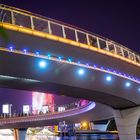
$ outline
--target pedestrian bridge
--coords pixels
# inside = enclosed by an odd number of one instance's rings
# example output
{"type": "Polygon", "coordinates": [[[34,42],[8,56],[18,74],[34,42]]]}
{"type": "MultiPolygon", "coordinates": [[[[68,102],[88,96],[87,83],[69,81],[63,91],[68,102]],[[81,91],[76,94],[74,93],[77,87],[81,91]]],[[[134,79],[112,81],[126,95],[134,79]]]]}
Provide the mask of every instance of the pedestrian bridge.
{"type": "Polygon", "coordinates": [[[55,125],[62,121],[67,120],[67,122],[75,116],[78,115],[80,115],[89,111],[90,111],[96,107],[94,106],[96,106],[94,102],[89,102],[83,105],[79,105],[81,106],[75,104],[69,108],[65,108],[66,110],[60,112],[56,111],[48,113],[35,114],[31,114],[21,115],[20,114],[16,115],[6,116],[1,116],[0,121],[0,128],[4,129],[11,128],[21,128],[38,127],[50,125],[55,125]]]}
{"type": "Polygon", "coordinates": [[[137,53],[118,43],[87,31],[64,23],[59,21],[48,18],[26,11],[4,5],[0,5],[0,19],[1,35],[4,36],[0,38],[0,87],[40,91],[46,92],[47,91],[57,94],[92,100],[108,105],[116,109],[123,109],[138,106],[140,103],[140,57],[137,53]]]}

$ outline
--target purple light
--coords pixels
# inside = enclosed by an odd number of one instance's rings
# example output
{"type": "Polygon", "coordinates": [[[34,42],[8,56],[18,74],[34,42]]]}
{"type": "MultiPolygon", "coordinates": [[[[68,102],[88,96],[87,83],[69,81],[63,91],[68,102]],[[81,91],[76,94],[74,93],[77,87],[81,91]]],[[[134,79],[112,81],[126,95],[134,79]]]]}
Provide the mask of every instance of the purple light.
{"type": "Polygon", "coordinates": [[[117,73],[120,75],[122,75],[122,73],[120,72],[117,73]]]}
{"type": "Polygon", "coordinates": [[[126,74],[124,74],[122,75],[126,77],[126,74]]]}
{"type": "Polygon", "coordinates": [[[13,47],[11,45],[9,48],[10,51],[13,51],[13,47]]]}
{"type": "Polygon", "coordinates": [[[134,76],[134,80],[138,80],[135,78],[134,76]]]}
{"type": "Polygon", "coordinates": [[[138,81],[137,77],[136,80],[137,81],[138,81]]]}
{"type": "Polygon", "coordinates": [[[116,73],[115,69],[113,72],[116,73]]]}
{"type": "Polygon", "coordinates": [[[132,77],[133,80],[136,80],[134,79],[136,78],[132,77]]]}
{"type": "Polygon", "coordinates": [[[9,50],[12,51],[13,51],[14,47],[16,47],[12,44],[9,44],[8,47],[9,50]]]}
{"type": "Polygon", "coordinates": [[[27,49],[25,49],[23,50],[25,54],[27,53],[27,49]]]}
{"type": "Polygon", "coordinates": [[[97,66],[95,65],[92,66],[95,68],[97,68],[97,66]]]}

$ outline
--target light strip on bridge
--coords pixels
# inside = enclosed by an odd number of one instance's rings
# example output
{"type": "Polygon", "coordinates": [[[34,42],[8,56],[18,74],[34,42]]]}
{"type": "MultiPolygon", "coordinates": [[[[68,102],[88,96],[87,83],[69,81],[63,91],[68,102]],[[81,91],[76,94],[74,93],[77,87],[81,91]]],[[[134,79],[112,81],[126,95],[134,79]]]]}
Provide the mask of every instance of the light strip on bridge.
{"type": "Polygon", "coordinates": [[[140,80],[131,76],[127,74],[122,74],[121,72],[117,72],[116,70],[105,69],[104,67],[97,67],[96,65],[90,66],[92,65],[84,64],[79,62],[75,62],[70,59],[66,60],[61,58],[61,60],[58,56],[58,58],[55,57],[42,55],[37,53],[36,55],[36,53],[26,52],[26,53],[22,51],[14,49],[10,50],[7,48],[0,47],[0,51],[3,51],[17,54],[24,55],[28,56],[35,57],[43,59],[50,60],[62,63],[69,64],[82,67],[89,69],[95,70],[107,73],[121,77],[132,81],[136,83],[140,84],[140,80]]]}
{"type": "Polygon", "coordinates": [[[131,60],[122,56],[116,54],[108,51],[106,50],[100,49],[102,48],[97,48],[94,46],[89,45],[78,42],[65,38],[50,34],[35,30],[30,29],[28,28],[15,25],[7,23],[0,23],[0,26],[7,29],[15,31],[20,32],[31,35],[39,37],[48,39],[61,42],[62,43],[64,43],[78,47],[86,49],[103,54],[116,58],[136,66],[140,67],[140,64],[137,62],[131,60]]]}

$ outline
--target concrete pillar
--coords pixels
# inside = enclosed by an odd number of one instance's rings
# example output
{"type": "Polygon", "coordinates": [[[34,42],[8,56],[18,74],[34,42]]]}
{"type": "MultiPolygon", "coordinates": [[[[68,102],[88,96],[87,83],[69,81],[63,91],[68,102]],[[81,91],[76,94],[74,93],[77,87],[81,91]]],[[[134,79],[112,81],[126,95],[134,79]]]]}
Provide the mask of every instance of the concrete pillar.
{"type": "Polygon", "coordinates": [[[25,140],[27,129],[14,129],[14,139],[17,140],[25,140]]]}
{"type": "Polygon", "coordinates": [[[114,110],[113,112],[117,127],[118,131],[119,137],[120,140],[136,140],[136,130],[138,121],[140,114],[140,107],[134,107],[136,108],[132,108],[124,110],[114,110]]]}

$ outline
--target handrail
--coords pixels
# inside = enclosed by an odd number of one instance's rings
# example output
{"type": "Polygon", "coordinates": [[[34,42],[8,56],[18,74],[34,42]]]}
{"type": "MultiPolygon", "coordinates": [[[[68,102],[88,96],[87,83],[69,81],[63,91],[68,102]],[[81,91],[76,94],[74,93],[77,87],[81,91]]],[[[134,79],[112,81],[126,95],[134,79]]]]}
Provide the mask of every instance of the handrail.
{"type": "Polygon", "coordinates": [[[15,114],[7,115],[9,114],[5,115],[7,114],[2,114],[0,115],[0,119],[15,118],[20,117],[33,116],[40,115],[38,116],[43,115],[49,114],[47,115],[53,114],[57,114],[62,112],[66,112],[72,110],[74,110],[78,108],[82,108],[94,102],[87,101],[86,104],[83,105],[82,102],[82,100],[78,100],[80,101],[76,101],[69,104],[57,105],[57,107],[54,103],[54,105],[48,105],[48,112],[47,109],[45,113],[42,112],[42,110],[38,110],[37,109],[38,113],[33,110],[32,111],[27,113],[19,112],[15,114]],[[52,113],[50,110],[50,108],[53,108],[54,110],[52,113]],[[59,110],[60,106],[61,108],[63,109],[59,110]]]}
{"type": "Polygon", "coordinates": [[[65,117],[71,116],[83,113],[88,111],[94,108],[97,105],[93,102],[88,102],[88,103],[82,106],[79,106],[75,108],[71,109],[61,112],[43,113],[45,114],[32,114],[24,116],[17,116],[13,117],[1,118],[0,121],[0,126],[6,124],[16,123],[21,122],[33,121],[42,120],[47,120],[60,118],[65,117]]]}
{"type": "Polygon", "coordinates": [[[94,34],[90,32],[74,26],[49,18],[36,14],[30,12],[25,10],[20,9],[13,7],[8,6],[3,4],[0,4],[0,22],[8,23],[28,28],[39,31],[43,32],[64,38],[68,39],[84,44],[88,45],[95,48],[103,49],[104,51],[108,51],[114,54],[128,59],[135,63],[140,64],[140,55],[136,52],[120,44],[96,34],[94,34]]]}

